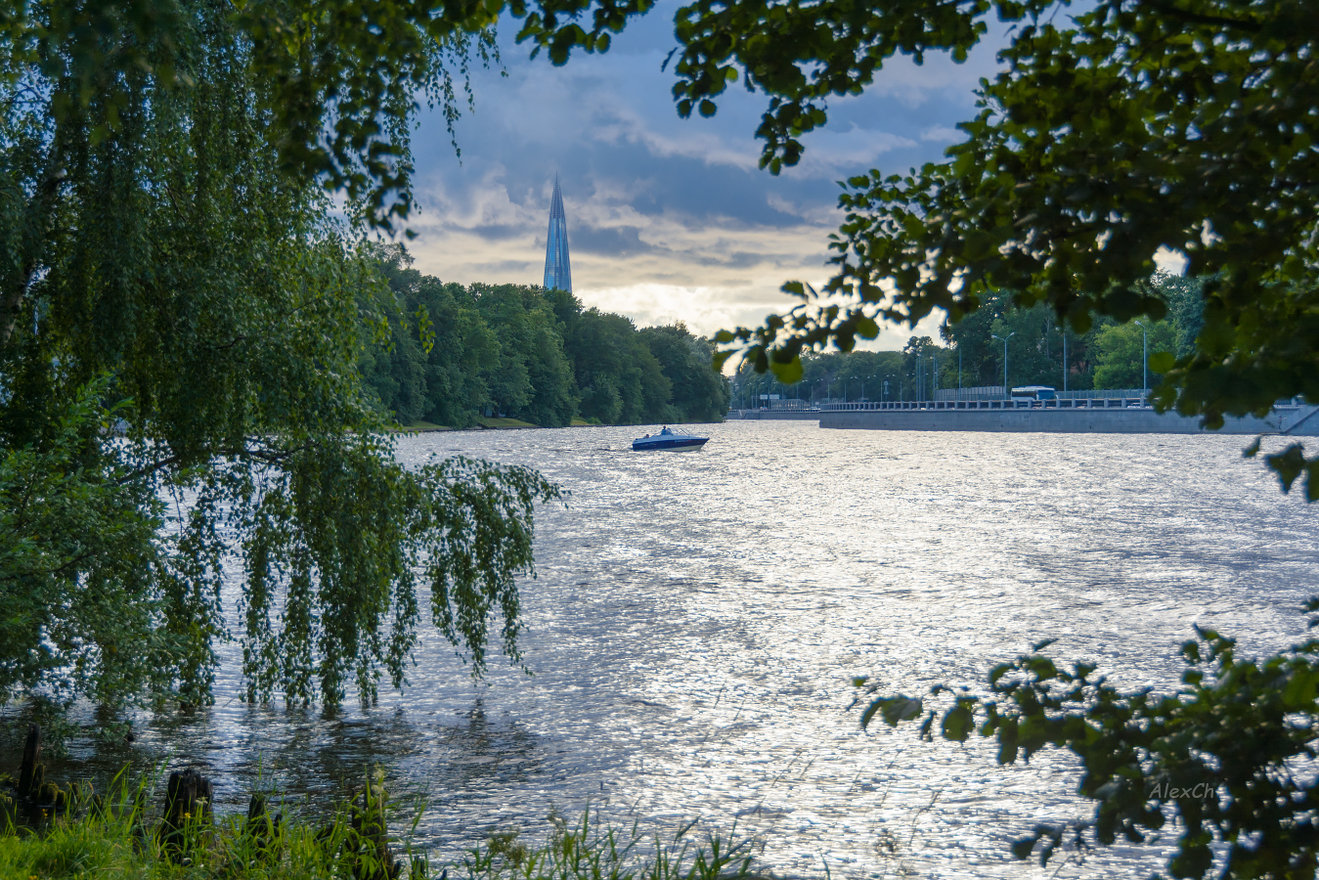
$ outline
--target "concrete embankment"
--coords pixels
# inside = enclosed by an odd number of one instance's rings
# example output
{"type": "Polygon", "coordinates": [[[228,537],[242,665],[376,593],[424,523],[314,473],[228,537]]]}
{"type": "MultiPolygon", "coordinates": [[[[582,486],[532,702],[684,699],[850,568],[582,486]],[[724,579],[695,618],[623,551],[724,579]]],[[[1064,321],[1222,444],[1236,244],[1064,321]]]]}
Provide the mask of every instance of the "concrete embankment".
{"type": "Polygon", "coordinates": [[[945,408],[865,409],[826,411],[818,414],[820,428],[892,430],[1074,433],[1151,433],[1184,434],[1207,433],[1248,435],[1261,434],[1283,434],[1297,436],[1319,436],[1319,407],[1304,406],[1277,409],[1264,418],[1227,418],[1222,429],[1210,431],[1201,427],[1199,419],[1170,413],[1160,414],[1149,408],[1106,409],[1070,408],[973,409],[945,408]]]}

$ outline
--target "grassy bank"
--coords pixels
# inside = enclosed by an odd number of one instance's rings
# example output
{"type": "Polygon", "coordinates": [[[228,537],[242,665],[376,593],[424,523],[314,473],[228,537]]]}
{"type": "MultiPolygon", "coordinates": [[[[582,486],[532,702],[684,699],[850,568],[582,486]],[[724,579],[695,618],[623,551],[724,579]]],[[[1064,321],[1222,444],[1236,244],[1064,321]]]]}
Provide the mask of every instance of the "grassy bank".
{"type": "Polygon", "coordinates": [[[498,834],[454,864],[431,864],[425,854],[413,850],[405,840],[390,838],[385,828],[383,802],[371,803],[365,797],[342,805],[331,821],[321,823],[254,810],[250,816],[192,816],[177,830],[147,816],[145,789],[122,790],[111,802],[85,797],[75,800],[67,817],[39,819],[35,824],[18,824],[11,800],[0,828],[0,880],[55,880],[203,878],[230,880],[293,880],[320,878],[351,880],[418,880],[446,876],[454,880],[721,880],[752,877],[747,851],[717,836],[698,839],[690,824],[663,840],[593,822],[587,814],[575,825],[550,817],[553,830],[545,845],[526,844],[514,833],[498,834]]]}

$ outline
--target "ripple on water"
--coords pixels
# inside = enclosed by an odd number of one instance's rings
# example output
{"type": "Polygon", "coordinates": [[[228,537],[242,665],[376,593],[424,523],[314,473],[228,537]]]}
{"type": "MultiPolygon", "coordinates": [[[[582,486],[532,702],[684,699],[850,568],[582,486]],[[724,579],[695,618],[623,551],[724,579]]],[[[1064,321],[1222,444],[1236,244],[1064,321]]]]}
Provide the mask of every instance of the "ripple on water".
{"type": "MultiPolygon", "coordinates": [[[[502,665],[475,684],[447,645],[426,632],[406,692],[335,716],[240,704],[231,645],[215,707],[204,713],[143,718],[136,743],[77,752],[66,773],[162,758],[201,765],[218,778],[222,805],[238,809],[253,785],[278,786],[293,799],[324,804],[375,761],[429,805],[417,833],[440,857],[451,857],[494,830],[517,827],[543,837],[551,809],[570,817],[589,805],[616,820],[667,829],[688,818],[753,836],[765,863],[782,874],[870,877],[901,873],[953,878],[1039,874],[1010,859],[1006,845],[1037,822],[1082,816],[1069,757],[1043,754],[1029,765],[997,768],[988,742],[921,744],[910,729],[862,734],[849,707],[851,676],[870,672],[895,692],[919,693],[935,681],[979,682],[990,665],[1051,637],[1057,657],[1094,660],[1126,687],[1171,687],[1179,672],[1177,649],[1197,622],[1240,635],[1244,654],[1276,650],[1304,632],[1296,608],[1318,589],[1315,512],[1281,493],[1257,464],[1241,459],[1242,437],[825,432],[806,422],[711,425],[711,441],[699,454],[633,454],[627,427],[435,434],[401,440],[402,459],[458,453],[535,466],[572,492],[568,506],[542,509],[537,521],[537,579],[523,584],[526,660],[533,677],[502,665]]],[[[1154,866],[1150,851],[1119,847],[1064,869],[1063,876],[1146,876],[1154,866]]]]}

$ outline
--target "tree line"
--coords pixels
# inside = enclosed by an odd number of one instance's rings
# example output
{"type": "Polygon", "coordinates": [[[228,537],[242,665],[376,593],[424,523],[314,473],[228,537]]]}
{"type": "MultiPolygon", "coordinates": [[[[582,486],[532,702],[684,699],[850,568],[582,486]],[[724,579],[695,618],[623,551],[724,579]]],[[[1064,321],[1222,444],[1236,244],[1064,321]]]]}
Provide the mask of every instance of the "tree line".
{"type": "Polygon", "coordinates": [[[1015,307],[1009,292],[986,294],[979,308],[956,323],[942,325],[939,343],[928,336],[912,336],[901,351],[803,352],[801,379],[785,385],[771,372],[757,373],[747,360],[736,373],[733,405],[758,406],[766,395],[779,394],[781,399],[800,400],[893,401],[930,399],[935,390],[1004,385],[1005,341],[1007,361],[1007,386],[1044,385],[1075,391],[1154,387],[1162,378],[1162,373],[1145,367],[1144,360],[1163,351],[1179,359],[1191,353],[1204,322],[1203,280],[1160,273],[1143,286],[1167,306],[1163,319],[1124,323],[1107,316],[1096,319],[1084,334],[1058,321],[1055,311],[1043,302],[1027,308],[1015,307]]]}
{"type": "Polygon", "coordinates": [[[385,308],[365,312],[360,370],[368,388],[379,398],[380,406],[405,425],[423,421],[453,427],[470,427],[483,415],[504,416],[544,426],[566,426],[578,420],[599,424],[623,424],[716,421],[728,410],[730,394],[727,380],[712,368],[713,349],[709,340],[692,335],[682,323],[638,329],[628,317],[583,306],[570,292],[532,286],[446,283],[411,268],[411,258],[398,245],[378,249],[379,267],[394,296],[385,308]]]}

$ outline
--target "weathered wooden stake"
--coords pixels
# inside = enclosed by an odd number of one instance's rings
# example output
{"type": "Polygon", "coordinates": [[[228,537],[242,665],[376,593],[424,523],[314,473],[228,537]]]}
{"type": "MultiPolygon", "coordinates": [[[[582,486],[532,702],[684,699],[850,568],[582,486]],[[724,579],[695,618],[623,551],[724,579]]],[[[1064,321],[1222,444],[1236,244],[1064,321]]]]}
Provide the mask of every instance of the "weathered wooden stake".
{"type": "Polygon", "coordinates": [[[200,824],[209,824],[212,813],[213,784],[196,770],[190,768],[181,772],[171,773],[168,782],[164,815],[159,837],[163,846],[179,853],[185,846],[185,826],[192,822],[196,826],[200,824]]]}
{"type": "Polygon", "coordinates": [[[17,795],[22,800],[34,799],[38,793],[44,776],[39,763],[41,747],[41,731],[39,725],[34,723],[29,725],[29,731],[25,746],[21,767],[17,795]]]}

